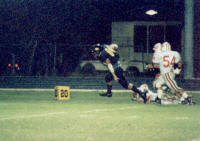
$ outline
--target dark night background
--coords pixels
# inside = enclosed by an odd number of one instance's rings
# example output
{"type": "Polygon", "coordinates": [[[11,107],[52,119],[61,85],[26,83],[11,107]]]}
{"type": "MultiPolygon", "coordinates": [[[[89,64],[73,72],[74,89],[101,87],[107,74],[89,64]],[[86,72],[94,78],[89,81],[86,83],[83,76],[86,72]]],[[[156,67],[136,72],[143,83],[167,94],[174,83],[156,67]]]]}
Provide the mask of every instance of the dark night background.
{"type": "Polygon", "coordinates": [[[57,62],[62,57],[62,66],[56,68],[61,68],[61,73],[73,72],[81,58],[88,49],[91,44],[98,43],[111,43],[111,25],[112,21],[179,21],[183,22],[184,16],[184,0],[0,0],[0,40],[1,62],[0,75],[4,75],[8,71],[8,63],[12,63],[12,53],[15,57],[15,61],[20,65],[21,74],[26,75],[37,75],[37,70],[41,70],[39,75],[46,75],[52,67],[55,45],[56,47],[57,62]],[[145,11],[152,8],[158,11],[159,14],[152,16],[145,15],[145,11]],[[41,57],[48,58],[42,61],[41,57]],[[58,55],[62,53],[63,57],[58,55]]]}

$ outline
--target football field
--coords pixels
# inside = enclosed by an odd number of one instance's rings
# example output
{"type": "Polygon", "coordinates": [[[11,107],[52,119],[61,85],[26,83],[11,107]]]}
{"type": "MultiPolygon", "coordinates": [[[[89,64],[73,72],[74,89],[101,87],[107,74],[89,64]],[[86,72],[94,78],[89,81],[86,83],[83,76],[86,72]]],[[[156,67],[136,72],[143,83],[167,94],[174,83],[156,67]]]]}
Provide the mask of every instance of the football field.
{"type": "Polygon", "coordinates": [[[83,92],[71,91],[71,100],[59,101],[54,98],[54,91],[50,90],[45,91],[27,90],[6,90],[0,89],[0,141],[200,141],[200,93],[196,92],[192,94],[198,105],[191,106],[187,105],[169,105],[143,104],[137,103],[131,100],[131,92],[114,92],[111,98],[99,96],[97,91],[83,92]]]}

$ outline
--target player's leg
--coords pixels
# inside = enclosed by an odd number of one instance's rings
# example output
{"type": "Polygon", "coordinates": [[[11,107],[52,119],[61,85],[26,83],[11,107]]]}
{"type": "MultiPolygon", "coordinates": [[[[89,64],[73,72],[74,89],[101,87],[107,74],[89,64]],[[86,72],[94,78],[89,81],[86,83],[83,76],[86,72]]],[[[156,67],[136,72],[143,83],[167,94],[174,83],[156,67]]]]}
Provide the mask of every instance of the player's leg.
{"type": "Polygon", "coordinates": [[[166,83],[170,89],[172,89],[173,92],[176,92],[174,93],[180,95],[180,99],[182,104],[193,104],[191,97],[189,96],[188,95],[182,88],[178,87],[178,86],[175,80],[175,74],[171,72],[172,73],[166,73],[165,75],[165,79],[167,83],[166,83]]]}
{"type": "Polygon", "coordinates": [[[169,88],[171,89],[172,93],[176,94],[181,92],[182,90],[182,88],[178,87],[178,86],[175,80],[175,74],[173,73],[165,73],[163,76],[164,80],[169,88]]]}
{"type": "Polygon", "coordinates": [[[138,93],[140,96],[140,98],[141,96],[146,104],[147,99],[146,98],[146,92],[142,93],[138,88],[137,90],[137,87],[130,83],[129,84],[123,74],[123,69],[119,67],[120,68],[118,68],[115,70],[116,74],[119,79],[119,81],[118,81],[122,87],[124,87],[126,89],[130,89],[136,93],[138,93]]]}
{"type": "Polygon", "coordinates": [[[100,94],[100,96],[105,96],[112,97],[112,83],[113,77],[111,73],[110,72],[105,76],[105,80],[107,88],[107,92],[105,93],[100,94]]]}
{"type": "Polygon", "coordinates": [[[119,79],[118,81],[123,88],[128,89],[128,83],[126,79],[123,74],[123,69],[120,67],[119,67],[115,69],[115,72],[117,76],[119,79]]]}
{"type": "Polygon", "coordinates": [[[164,80],[162,76],[163,75],[157,75],[153,83],[154,88],[158,89],[157,90],[157,96],[155,100],[156,102],[161,104],[161,100],[164,94],[162,88],[163,83],[164,85],[164,80]]]}
{"type": "Polygon", "coordinates": [[[147,101],[147,91],[142,92],[142,91],[139,90],[136,86],[131,83],[128,84],[128,89],[132,90],[133,92],[139,94],[139,95],[143,100],[145,104],[147,101]]]}

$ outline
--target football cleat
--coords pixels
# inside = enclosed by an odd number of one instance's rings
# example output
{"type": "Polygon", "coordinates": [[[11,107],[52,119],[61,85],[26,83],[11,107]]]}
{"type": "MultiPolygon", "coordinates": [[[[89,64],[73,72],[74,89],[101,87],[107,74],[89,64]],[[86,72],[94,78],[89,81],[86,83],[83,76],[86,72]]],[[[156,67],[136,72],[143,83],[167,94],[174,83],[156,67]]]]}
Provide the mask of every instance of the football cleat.
{"type": "Polygon", "coordinates": [[[137,93],[133,93],[132,96],[131,100],[134,101],[138,101],[140,98],[138,94],[137,93]]]}
{"type": "Polygon", "coordinates": [[[108,97],[112,97],[112,93],[108,93],[107,96],[108,97]]]}
{"type": "Polygon", "coordinates": [[[107,96],[108,97],[112,97],[112,93],[103,93],[98,95],[105,97],[107,96]]]}
{"type": "Polygon", "coordinates": [[[157,97],[155,100],[156,103],[161,104],[161,99],[157,97]]]}
{"type": "Polygon", "coordinates": [[[145,104],[147,101],[147,96],[146,95],[148,91],[144,91],[146,92],[142,92],[138,95],[140,95],[140,98],[141,96],[145,104]]]}
{"type": "Polygon", "coordinates": [[[185,100],[180,103],[182,104],[195,105],[197,103],[193,101],[191,96],[188,96],[185,100]]]}

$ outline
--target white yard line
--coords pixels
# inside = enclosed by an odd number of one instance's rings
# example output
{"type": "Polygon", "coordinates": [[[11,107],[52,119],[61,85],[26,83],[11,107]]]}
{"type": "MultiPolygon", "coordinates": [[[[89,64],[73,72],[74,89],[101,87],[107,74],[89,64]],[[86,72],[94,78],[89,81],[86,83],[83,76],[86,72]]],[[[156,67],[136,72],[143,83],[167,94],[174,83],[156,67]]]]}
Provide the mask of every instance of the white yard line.
{"type": "MultiPolygon", "coordinates": [[[[2,117],[1,116],[0,121],[11,120],[24,119],[33,118],[48,117],[56,115],[67,114],[67,112],[54,112],[52,113],[47,113],[39,114],[23,115],[8,117],[2,117]]],[[[86,111],[82,111],[80,116],[87,113],[93,113],[100,112],[115,111],[130,109],[134,109],[137,107],[122,107],[122,108],[106,109],[95,109],[86,111]]]]}
{"type": "MultiPolygon", "coordinates": [[[[0,88],[0,90],[6,90],[21,91],[56,91],[53,89],[37,89],[39,88],[35,89],[35,88],[30,89],[16,88],[0,88]]],[[[105,89],[70,89],[70,91],[75,92],[103,92],[107,90],[105,89]]],[[[133,92],[130,90],[111,90],[114,92],[133,92]]]]}
{"type": "MultiPolygon", "coordinates": [[[[33,88],[29,89],[21,88],[0,88],[0,90],[7,90],[22,91],[54,91],[54,89],[43,89],[33,88]]],[[[105,89],[70,89],[71,92],[104,92],[107,90],[105,89]]],[[[121,89],[119,90],[111,90],[114,92],[133,92],[130,90],[125,90],[127,89],[123,90],[125,89],[121,89]]],[[[186,91],[189,93],[200,93],[200,91],[186,91]]]]}
{"type": "Polygon", "coordinates": [[[198,139],[193,139],[190,141],[200,141],[200,138],[196,138],[198,139]]]}
{"type": "Polygon", "coordinates": [[[110,109],[95,109],[87,111],[83,111],[83,113],[91,113],[102,112],[115,111],[121,111],[119,110],[123,111],[122,110],[132,109],[136,109],[136,107],[132,106],[134,107],[125,107],[110,109]]]}
{"type": "MultiPolygon", "coordinates": [[[[49,117],[53,116],[60,115],[68,114],[68,112],[64,111],[60,112],[56,112],[48,113],[37,114],[25,115],[14,116],[6,117],[0,117],[0,121],[14,120],[23,119],[36,118],[45,117],[49,117]]],[[[80,117],[84,118],[86,117],[93,116],[89,114],[92,113],[106,112],[117,111],[121,111],[129,109],[134,109],[138,108],[134,106],[132,107],[133,106],[130,106],[126,107],[117,108],[109,109],[96,109],[84,111],[80,112],[80,117]]],[[[175,117],[172,119],[179,120],[189,120],[190,118],[186,116],[187,117],[183,116],[179,116],[181,117],[175,117]]],[[[137,119],[138,117],[138,115],[135,115],[131,116],[126,117],[128,118],[137,119]]]]}
{"type": "Polygon", "coordinates": [[[22,119],[31,118],[46,117],[55,115],[66,114],[66,112],[53,112],[55,113],[50,113],[38,114],[28,115],[16,116],[8,117],[0,118],[0,121],[11,120],[22,119]]]}
{"type": "Polygon", "coordinates": [[[185,116],[181,117],[177,117],[174,119],[179,120],[189,120],[189,117],[183,117],[185,116]]]}

